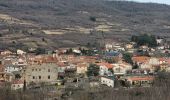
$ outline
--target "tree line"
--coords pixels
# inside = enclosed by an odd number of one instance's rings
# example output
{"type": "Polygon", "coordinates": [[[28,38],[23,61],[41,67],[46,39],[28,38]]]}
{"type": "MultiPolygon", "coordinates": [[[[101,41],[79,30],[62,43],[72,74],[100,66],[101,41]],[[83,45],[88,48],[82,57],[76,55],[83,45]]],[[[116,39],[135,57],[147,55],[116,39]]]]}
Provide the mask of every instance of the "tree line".
{"type": "Polygon", "coordinates": [[[152,47],[156,47],[157,45],[156,36],[152,35],[144,34],[142,34],[138,36],[134,35],[132,35],[131,40],[132,42],[136,42],[137,44],[137,46],[148,45],[146,46],[152,47]]]}

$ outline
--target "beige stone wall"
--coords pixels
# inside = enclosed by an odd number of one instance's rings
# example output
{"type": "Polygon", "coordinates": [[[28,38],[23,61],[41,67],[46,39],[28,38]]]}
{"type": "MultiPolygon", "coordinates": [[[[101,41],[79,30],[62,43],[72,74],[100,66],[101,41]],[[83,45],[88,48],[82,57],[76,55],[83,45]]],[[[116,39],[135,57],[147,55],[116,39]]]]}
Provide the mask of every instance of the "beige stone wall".
{"type": "Polygon", "coordinates": [[[24,73],[25,75],[24,74],[27,83],[33,82],[37,83],[46,82],[53,82],[57,81],[58,76],[57,65],[54,63],[44,63],[42,64],[28,65],[26,68],[24,73]]]}

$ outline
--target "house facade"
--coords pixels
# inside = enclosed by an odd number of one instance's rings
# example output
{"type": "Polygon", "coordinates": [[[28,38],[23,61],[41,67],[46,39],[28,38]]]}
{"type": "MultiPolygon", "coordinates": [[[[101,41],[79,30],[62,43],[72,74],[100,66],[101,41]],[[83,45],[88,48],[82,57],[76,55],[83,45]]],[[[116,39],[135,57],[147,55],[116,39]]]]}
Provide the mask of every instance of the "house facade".
{"type": "Polygon", "coordinates": [[[114,87],[114,77],[112,76],[108,77],[101,77],[101,84],[104,85],[108,86],[109,87],[114,87]]]}
{"type": "Polygon", "coordinates": [[[23,89],[24,85],[24,82],[21,80],[14,80],[11,85],[11,89],[14,90],[23,89]]]}
{"type": "Polygon", "coordinates": [[[83,62],[85,63],[78,63],[77,66],[77,74],[85,74],[87,72],[87,68],[89,65],[90,64],[83,62]]]}
{"type": "Polygon", "coordinates": [[[112,76],[111,70],[113,69],[113,65],[105,62],[100,63],[96,64],[99,66],[99,70],[101,70],[99,72],[100,76],[105,76],[103,75],[112,76]]]}
{"type": "Polygon", "coordinates": [[[30,83],[32,82],[37,83],[41,83],[43,82],[48,83],[52,83],[57,81],[58,77],[58,72],[56,63],[43,63],[39,64],[35,64],[29,65],[23,70],[23,77],[26,81],[28,85],[30,83]]]}
{"type": "Polygon", "coordinates": [[[129,85],[134,86],[142,86],[147,87],[152,85],[154,78],[155,77],[149,76],[130,76],[126,78],[127,82],[129,82],[129,85]]]}
{"type": "Polygon", "coordinates": [[[113,64],[113,67],[114,75],[121,75],[119,76],[124,75],[125,75],[127,71],[132,69],[132,66],[130,64],[124,63],[115,63],[117,64],[113,64]]]}

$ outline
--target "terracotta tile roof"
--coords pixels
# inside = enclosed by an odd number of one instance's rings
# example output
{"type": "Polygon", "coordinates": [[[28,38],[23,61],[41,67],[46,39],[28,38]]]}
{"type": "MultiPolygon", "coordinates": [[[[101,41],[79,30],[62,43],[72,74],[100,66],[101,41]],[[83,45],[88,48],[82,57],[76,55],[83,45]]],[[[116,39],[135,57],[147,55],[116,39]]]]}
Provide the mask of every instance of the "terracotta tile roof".
{"type": "Polygon", "coordinates": [[[136,81],[149,80],[154,80],[154,77],[151,77],[147,76],[145,77],[131,77],[127,79],[129,80],[136,81]]]}
{"type": "Polygon", "coordinates": [[[31,60],[30,58],[28,62],[31,63],[57,63],[58,61],[59,60],[55,57],[51,56],[37,56],[33,57],[31,60]]]}
{"type": "Polygon", "coordinates": [[[100,62],[102,63],[98,63],[97,65],[102,66],[106,66],[108,68],[113,68],[113,65],[110,64],[105,62],[100,62]]]}
{"type": "Polygon", "coordinates": [[[132,57],[132,59],[134,62],[138,62],[147,63],[145,62],[149,61],[150,57],[144,56],[139,56],[135,57],[132,57]]]}
{"type": "Polygon", "coordinates": [[[22,84],[25,83],[21,80],[15,80],[11,83],[14,84],[22,84]]]}
{"type": "Polygon", "coordinates": [[[90,56],[81,56],[67,55],[62,55],[60,56],[59,57],[59,61],[66,61],[73,64],[81,63],[85,62],[90,63],[96,62],[96,57],[90,56]]]}

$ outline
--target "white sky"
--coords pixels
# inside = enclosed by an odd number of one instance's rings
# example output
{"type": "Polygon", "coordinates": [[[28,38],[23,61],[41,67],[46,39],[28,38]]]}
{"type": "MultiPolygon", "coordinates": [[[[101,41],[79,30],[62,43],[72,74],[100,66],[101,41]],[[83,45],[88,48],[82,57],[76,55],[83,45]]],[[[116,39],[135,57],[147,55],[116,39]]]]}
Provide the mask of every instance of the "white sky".
{"type": "Polygon", "coordinates": [[[170,0],[130,0],[128,1],[132,1],[145,2],[149,2],[156,3],[169,4],[170,6],[170,0]]]}

